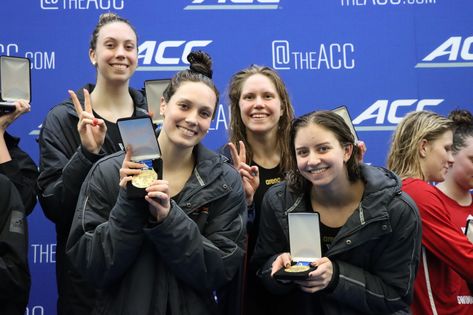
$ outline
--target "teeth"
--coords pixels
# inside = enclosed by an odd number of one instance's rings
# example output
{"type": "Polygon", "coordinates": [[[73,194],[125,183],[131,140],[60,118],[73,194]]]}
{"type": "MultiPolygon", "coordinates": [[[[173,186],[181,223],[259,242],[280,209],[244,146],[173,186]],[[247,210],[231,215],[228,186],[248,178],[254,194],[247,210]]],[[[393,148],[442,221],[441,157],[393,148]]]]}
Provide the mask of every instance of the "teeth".
{"type": "Polygon", "coordinates": [[[262,114],[254,114],[250,117],[255,118],[264,118],[268,115],[262,114]]]}
{"type": "Polygon", "coordinates": [[[310,170],[308,171],[312,174],[319,174],[325,171],[327,169],[325,168],[321,168],[323,169],[318,169],[310,170]]]}
{"type": "Polygon", "coordinates": [[[126,69],[127,66],[126,65],[118,64],[114,64],[113,67],[115,68],[122,69],[126,69]]]}
{"type": "Polygon", "coordinates": [[[193,131],[186,128],[180,127],[178,127],[184,134],[188,136],[192,136],[196,134],[197,133],[193,131]]]}

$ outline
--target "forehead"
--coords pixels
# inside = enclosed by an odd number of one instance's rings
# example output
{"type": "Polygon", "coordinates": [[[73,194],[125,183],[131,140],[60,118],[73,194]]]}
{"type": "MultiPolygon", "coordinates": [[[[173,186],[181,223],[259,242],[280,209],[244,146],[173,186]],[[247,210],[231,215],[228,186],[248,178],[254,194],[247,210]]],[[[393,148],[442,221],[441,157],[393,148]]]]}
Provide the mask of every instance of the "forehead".
{"type": "Polygon", "coordinates": [[[433,141],[434,144],[441,145],[441,146],[446,145],[451,145],[453,142],[453,132],[450,130],[448,130],[443,133],[437,138],[433,141]]]}
{"type": "Polygon", "coordinates": [[[294,141],[296,147],[303,146],[310,146],[328,142],[333,143],[338,143],[336,136],[333,132],[326,128],[322,126],[318,125],[314,123],[310,123],[306,126],[302,127],[297,130],[294,141]]]}
{"type": "Polygon", "coordinates": [[[257,73],[250,76],[243,82],[242,88],[242,92],[247,91],[253,90],[264,89],[276,91],[276,87],[272,80],[268,77],[262,74],[257,73]]]}
{"type": "Polygon", "coordinates": [[[116,22],[112,22],[105,25],[101,27],[98,36],[98,40],[103,40],[109,38],[113,38],[118,40],[129,41],[137,41],[136,35],[132,28],[126,23],[119,21],[116,22]]]}
{"type": "Polygon", "coordinates": [[[191,101],[197,105],[201,106],[205,106],[209,107],[213,109],[216,105],[217,98],[215,92],[208,86],[205,83],[199,82],[186,81],[186,82],[181,83],[179,87],[169,101],[184,99],[191,101]]]}

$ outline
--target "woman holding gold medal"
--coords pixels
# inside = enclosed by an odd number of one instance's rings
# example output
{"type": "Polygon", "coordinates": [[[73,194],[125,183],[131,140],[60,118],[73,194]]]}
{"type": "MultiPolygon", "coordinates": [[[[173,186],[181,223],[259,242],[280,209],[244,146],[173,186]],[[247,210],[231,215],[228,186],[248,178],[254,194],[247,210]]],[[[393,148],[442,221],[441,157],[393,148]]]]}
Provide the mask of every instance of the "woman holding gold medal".
{"type": "Polygon", "coordinates": [[[354,137],[341,116],[329,111],[319,111],[307,114],[293,121],[290,136],[292,154],[291,159],[291,168],[285,181],[270,188],[263,198],[261,224],[253,260],[266,287],[275,295],[279,295],[278,314],[400,314],[409,312],[409,305],[412,299],[412,287],[418,264],[421,232],[420,221],[416,206],[408,196],[401,192],[401,182],[395,174],[383,168],[360,164],[356,158],[358,148],[354,142],[354,137]],[[321,257],[307,265],[292,266],[288,235],[288,214],[292,212],[318,212],[320,219],[321,257]],[[315,268],[304,280],[282,281],[274,279],[274,274],[284,267],[287,273],[298,273],[310,267],[315,268]]]}
{"type": "Polygon", "coordinates": [[[128,182],[133,181],[133,177],[140,174],[143,164],[130,161],[132,150],[112,155],[98,162],[90,172],[82,188],[67,247],[68,256],[75,266],[88,280],[101,289],[101,295],[96,304],[96,310],[102,314],[219,314],[220,291],[233,277],[241,263],[244,254],[243,245],[246,221],[246,204],[240,176],[232,166],[225,162],[225,158],[205,148],[200,142],[209,129],[218,101],[218,92],[211,78],[212,74],[210,57],[203,52],[191,52],[188,57],[190,69],[179,72],[175,75],[164,92],[161,105],[164,122],[157,139],[161,150],[163,178],[153,180],[147,189],[145,198],[132,199],[127,197],[128,182]]]}

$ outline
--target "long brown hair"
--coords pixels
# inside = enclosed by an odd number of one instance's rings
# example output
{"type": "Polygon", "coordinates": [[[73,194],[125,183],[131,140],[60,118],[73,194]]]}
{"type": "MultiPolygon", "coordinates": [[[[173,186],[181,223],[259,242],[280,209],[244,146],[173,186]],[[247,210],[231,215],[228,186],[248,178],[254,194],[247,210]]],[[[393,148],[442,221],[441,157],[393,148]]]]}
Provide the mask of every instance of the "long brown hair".
{"type": "Polygon", "coordinates": [[[294,118],[294,110],[292,105],[285,85],[282,79],[274,69],[264,66],[252,65],[249,67],[241,70],[232,76],[229,86],[229,92],[228,94],[230,103],[231,117],[229,135],[230,141],[236,144],[241,140],[245,144],[246,150],[246,160],[250,162],[253,158],[253,151],[247,139],[246,128],[241,117],[239,103],[244,82],[251,76],[256,74],[260,74],[265,76],[271,80],[275,86],[281,102],[282,114],[278,122],[277,139],[277,145],[279,149],[281,157],[279,167],[282,172],[288,171],[290,166],[289,164],[290,150],[288,142],[289,133],[290,133],[291,122],[294,118]]]}

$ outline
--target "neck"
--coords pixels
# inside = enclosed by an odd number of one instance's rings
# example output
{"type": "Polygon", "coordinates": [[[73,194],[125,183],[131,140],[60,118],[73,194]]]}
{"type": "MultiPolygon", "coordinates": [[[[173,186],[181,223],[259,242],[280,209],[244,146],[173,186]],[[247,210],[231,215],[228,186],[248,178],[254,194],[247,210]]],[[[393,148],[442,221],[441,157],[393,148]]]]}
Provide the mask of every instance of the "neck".
{"type": "Polygon", "coordinates": [[[447,175],[446,181],[439,183],[436,187],[441,191],[450,198],[456,201],[459,205],[464,206],[468,206],[472,204],[472,196],[469,190],[463,188],[456,183],[452,178],[447,175]]]}
{"type": "Polygon", "coordinates": [[[364,190],[364,185],[362,181],[358,180],[352,184],[348,179],[338,184],[329,185],[331,187],[316,187],[312,186],[311,191],[311,199],[315,205],[324,208],[333,209],[343,211],[347,208],[349,209],[353,209],[361,202],[364,190]]]}
{"type": "Polygon", "coordinates": [[[247,131],[247,138],[253,152],[253,160],[259,165],[265,168],[273,168],[277,166],[280,162],[281,157],[281,153],[278,145],[277,136],[276,132],[272,132],[264,134],[258,134],[252,133],[247,131]]]}
{"type": "Polygon", "coordinates": [[[110,113],[118,113],[118,116],[123,117],[133,111],[133,101],[129,92],[128,88],[128,84],[122,84],[118,85],[106,84],[101,80],[97,80],[97,84],[91,94],[91,99],[94,110],[99,113],[103,118],[109,118],[106,116],[114,116],[110,113]]]}
{"type": "Polygon", "coordinates": [[[166,174],[166,172],[172,172],[176,170],[182,170],[194,167],[193,151],[193,147],[189,148],[183,149],[173,144],[169,139],[166,134],[164,129],[162,129],[159,135],[158,140],[162,154],[163,166],[163,174],[166,174]]]}

